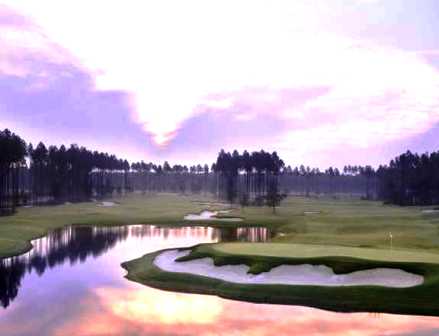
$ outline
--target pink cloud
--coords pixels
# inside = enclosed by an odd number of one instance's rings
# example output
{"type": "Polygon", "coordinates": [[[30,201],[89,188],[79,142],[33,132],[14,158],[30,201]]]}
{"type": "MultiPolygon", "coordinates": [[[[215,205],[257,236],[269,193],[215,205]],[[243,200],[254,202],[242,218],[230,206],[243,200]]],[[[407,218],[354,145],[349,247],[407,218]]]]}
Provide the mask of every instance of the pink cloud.
{"type": "Polygon", "coordinates": [[[3,5],[0,4],[0,27],[13,27],[17,28],[28,29],[29,27],[33,27],[34,25],[31,20],[21,15],[17,14],[18,13],[7,6],[3,5]]]}

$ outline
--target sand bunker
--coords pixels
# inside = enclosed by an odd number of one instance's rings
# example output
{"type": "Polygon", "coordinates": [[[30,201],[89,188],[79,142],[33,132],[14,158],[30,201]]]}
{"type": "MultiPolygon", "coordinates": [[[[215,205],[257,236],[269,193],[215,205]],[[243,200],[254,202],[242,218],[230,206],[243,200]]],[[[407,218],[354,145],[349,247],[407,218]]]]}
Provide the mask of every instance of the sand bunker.
{"type": "Polygon", "coordinates": [[[220,202],[216,202],[198,201],[192,201],[192,202],[197,204],[201,206],[208,207],[213,207],[211,206],[220,207],[228,207],[232,205],[229,203],[220,202]]]}
{"type": "Polygon", "coordinates": [[[111,207],[116,206],[116,203],[108,201],[103,201],[102,203],[98,204],[98,206],[105,207],[111,207]]]}
{"type": "Polygon", "coordinates": [[[425,214],[439,214],[439,210],[437,209],[427,209],[420,211],[425,214]]]}
{"type": "Polygon", "coordinates": [[[321,211],[304,211],[305,216],[306,215],[321,214],[321,211]]]}
{"type": "Polygon", "coordinates": [[[220,214],[226,214],[231,212],[231,210],[221,210],[217,212],[220,214]]]}
{"type": "Polygon", "coordinates": [[[214,221],[231,221],[233,222],[242,221],[242,218],[236,218],[232,217],[228,218],[220,218],[216,217],[218,214],[231,212],[229,211],[231,210],[214,211],[210,211],[207,210],[203,211],[199,214],[189,214],[184,217],[185,220],[194,221],[207,221],[205,220],[214,221]]]}
{"type": "Polygon", "coordinates": [[[211,208],[211,203],[207,202],[197,202],[198,205],[209,208],[210,206],[211,208]]]}
{"type": "Polygon", "coordinates": [[[212,258],[205,258],[184,262],[174,262],[178,258],[187,255],[190,251],[167,250],[155,257],[154,264],[162,270],[170,272],[186,273],[213,278],[235,283],[262,284],[312,285],[321,286],[349,286],[372,285],[401,288],[417,286],[423,283],[424,277],[396,269],[378,268],[339,275],[335,274],[331,268],[323,265],[316,266],[307,264],[299,265],[284,265],[276,267],[267,272],[261,273],[257,275],[248,274],[249,267],[245,265],[238,265],[214,266],[212,258]]]}

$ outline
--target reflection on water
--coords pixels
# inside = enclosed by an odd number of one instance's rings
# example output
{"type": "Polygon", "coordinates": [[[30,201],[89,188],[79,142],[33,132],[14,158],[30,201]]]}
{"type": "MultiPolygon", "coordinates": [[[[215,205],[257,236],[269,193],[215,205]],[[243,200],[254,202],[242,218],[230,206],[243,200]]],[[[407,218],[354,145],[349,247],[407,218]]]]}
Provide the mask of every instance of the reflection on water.
{"type": "Polygon", "coordinates": [[[178,230],[147,225],[130,225],[132,226],[112,227],[72,226],[62,229],[54,230],[48,236],[32,241],[34,248],[29,252],[21,256],[0,260],[0,303],[5,309],[17,295],[22,278],[28,273],[34,272],[40,276],[48,269],[67,263],[71,265],[78,263],[84,263],[88,257],[97,258],[115,246],[118,242],[133,238],[150,238],[164,240],[189,237],[195,238],[200,237],[208,238],[212,241],[245,241],[260,242],[265,241],[270,237],[266,228],[237,228],[214,229],[206,227],[184,227],[178,230]]]}
{"type": "Polygon", "coordinates": [[[20,257],[3,260],[0,271],[1,304],[8,308],[0,310],[0,335],[67,335],[90,336],[119,335],[327,335],[359,335],[363,336],[382,335],[439,335],[439,319],[431,317],[418,317],[381,314],[341,314],[303,307],[267,305],[225,300],[218,297],[166,292],[133,283],[123,278],[124,270],[120,267],[120,263],[160,249],[194,245],[198,243],[241,239],[255,241],[265,241],[269,234],[263,229],[234,229],[221,230],[197,227],[176,229],[161,229],[155,226],[138,226],[106,228],[75,227],[56,231],[47,237],[34,242],[35,249],[20,257]]]}

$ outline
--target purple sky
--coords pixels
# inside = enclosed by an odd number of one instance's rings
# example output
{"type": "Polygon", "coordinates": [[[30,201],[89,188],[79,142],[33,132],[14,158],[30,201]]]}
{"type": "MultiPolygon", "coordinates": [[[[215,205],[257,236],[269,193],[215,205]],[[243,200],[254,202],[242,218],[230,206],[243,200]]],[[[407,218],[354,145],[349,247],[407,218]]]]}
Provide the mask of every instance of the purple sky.
{"type": "Polygon", "coordinates": [[[102,1],[0,0],[0,127],[12,129],[34,143],[40,140],[52,144],[74,143],[114,153],[132,160],[165,161],[190,163],[212,161],[220,149],[277,150],[290,165],[339,166],[346,164],[379,164],[408,149],[421,152],[439,150],[439,3],[434,0],[384,0],[210,1],[206,0],[170,1],[102,1]]]}

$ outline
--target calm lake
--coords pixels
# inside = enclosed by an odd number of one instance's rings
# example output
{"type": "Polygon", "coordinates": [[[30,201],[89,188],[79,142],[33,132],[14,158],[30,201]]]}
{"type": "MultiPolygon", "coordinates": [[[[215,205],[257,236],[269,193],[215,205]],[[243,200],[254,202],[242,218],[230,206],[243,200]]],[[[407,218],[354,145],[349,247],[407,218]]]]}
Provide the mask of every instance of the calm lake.
{"type": "Polygon", "coordinates": [[[156,290],[124,279],[125,271],[120,267],[121,263],[160,249],[189,246],[199,243],[236,240],[251,241],[264,241],[269,238],[269,232],[262,228],[230,229],[225,230],[197,227],[188,227],[173,229],[142,225],[106,228],[72,227],[55,231],[46,237],[33,241],[34,249],[23,256],[2,260],[0,266],[0,335],[78,335],[82,336],[109,335],[354,335],[358,336],[369,335],[405,336],[412,335],[439,335],[439,318],[365,313],[348,314],[336,313],[306,307],[257,304],[226,300],[213,296],[175,293],[156,290]]]}

